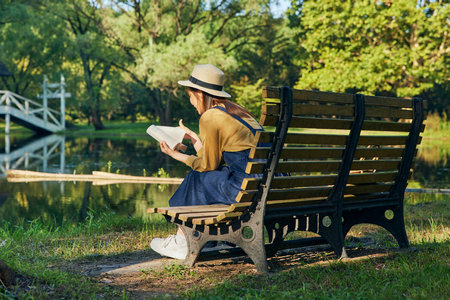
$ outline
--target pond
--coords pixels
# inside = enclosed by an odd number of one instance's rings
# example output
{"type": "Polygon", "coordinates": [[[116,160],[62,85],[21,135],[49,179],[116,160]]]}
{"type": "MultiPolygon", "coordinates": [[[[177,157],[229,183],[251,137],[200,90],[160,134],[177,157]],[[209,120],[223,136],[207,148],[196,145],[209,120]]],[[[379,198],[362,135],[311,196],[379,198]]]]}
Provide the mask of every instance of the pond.
{"type": "MultiPolygon", "coordinates": [[[[93,171],[106,171],[123,174],[141,176],[158,176],[165,173],[172,177],[184,177],[190,168],[174,160],[160,152],[158,144],[148,137],[134,139],[102,138],[71,136],[51,135],[44,137],[26,139],[28,140],[1,138],[0,143],[0,220],[5,220],[13,224],[38,219],[55,224],[74,223],[85,220],[89,214],[109,210],[119,214],[147,218],[147,209],[151,207],[166,206],[171,195],[175,192],[177,185],[140,184],[121,184],[97,185],[87,182],[46,182],[14,183],[8,182],[5,175],[8,169],[24,169],[54,173],[89,174],[93,171]]],[[[413,177],[409,184],[413,187],[430,188],[450,188],[450,147],[448,141],[425,140],[420,149],[413,177]]],[[[187,150],[193,152],[192,147],[187,150]]]]}

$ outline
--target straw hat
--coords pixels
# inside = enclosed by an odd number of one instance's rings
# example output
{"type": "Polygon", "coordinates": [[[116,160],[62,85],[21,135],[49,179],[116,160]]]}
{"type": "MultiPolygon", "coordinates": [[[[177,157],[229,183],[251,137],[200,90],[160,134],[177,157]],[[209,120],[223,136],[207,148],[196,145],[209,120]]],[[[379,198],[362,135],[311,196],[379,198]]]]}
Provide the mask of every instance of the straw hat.
{"type": "Polygon", "coordinates": [[[192,88],[201,90],[209,94],[214,96],[227,98],[231,97],[227,92],[223,91],[224,78],[225,76],[223,72],[212,64],[205,64],[203,65],[196,65],[189,79],[190,80],[179,81],[177,82],[181,85],[192,88]]]}

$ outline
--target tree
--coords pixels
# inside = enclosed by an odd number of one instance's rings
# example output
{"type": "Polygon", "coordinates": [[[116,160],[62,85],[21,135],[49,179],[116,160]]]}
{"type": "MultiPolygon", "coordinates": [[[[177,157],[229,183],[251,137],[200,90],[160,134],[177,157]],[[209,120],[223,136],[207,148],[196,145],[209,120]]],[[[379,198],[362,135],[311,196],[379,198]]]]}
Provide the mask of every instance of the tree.
{"type": "Polygon", "coordinates": [[[88,1],[80,0],[60,3],[59,1],[50,3],[47,9],[53,13],[66,23],[66,31],[69,35],[70,44],[67,50],[67,57],[77,60],[81,63],[83,77],[89,105],[89,120],[97,130],[103,129],[104,127],[101,117],[101,102],[103,95],[102,90],[110,73],[113,62],[116,58],[115,49],[108,44],[101,32],[99,26],[101,23],[101,15],[96,5],[88,1]]]}
{"type": "Polygon", "coordinates": [[[298,8],[297,14],[300,18],[299,28],[305,32],[305,39],[301,42],[309,54],[302,65],[301,77],[295,86],[299,88],[318,89],[338,92],[357,91],[373,94],[384,94],[402,97],[410,97],[432,88],[436,84],[447,85],[449,76],[448,63],[450,49],[448,39],[450,6],[442,1],[417,1],[407,0],[389,1],[362,0],[333,2],[306,0],[298,8]]]}
{"type": "Polygon", "coordinates": [[[63,59],[63,48],[64,40],[61,30],[62,25],[56,18],[42,14],[37,8],[35,2],[31,1],[2,1],[0,5],[0,60],[6,65],[13,75],[7,78],[2,77],[0,83],[0,89],[6,89],[33,99],[37,94],[42,92],[41,85],[44,74],[59,75],[63,59]]]}
{"type": "Polygon", "coordinates": [[[170,124],[172,120],[171,108],[174,101],[178,101],[177,86],[178,79],[188,77],[194,65],[201,63],[212,63],[227,71],[236,68],[236,61],[232,55],[232,51],[259,37],[259,33],[264,29],[264,22],[258,22],[258,18],[264,11],[260,7],[267,7],[268,1],[239,1],[235,0],[209,1],[141,1],[137,0],[129,1],[110,0],[111,5],[98,1],[104,15],[101,28],[112,44],[116,45],[122,55],[122,59],[114,62],[114,66],[124,71],[129,80],[138,84],[145,90],[152,105],[153,112],[162,124],[170,124]]]}
{"type": "Polygon", "coordinates": [[[298,79],[300,70],[298,63],[298,57],[302,50],[296,42],[295,31],[288,27],[285,19],[274,19],[271,14],[267,14],[264,21],[266,26],[259,36],[251,42],[245,44],[240,48],[234,50],[232,54],[236,59],[238,66],[237,71],[234,75],[233,82],[231,86],[234,99],[240,104],[248,109],[254,116],[259,117],[262,100],[261,88],[265,85],[270,85],[275,86],[282,85],[293,86],[298,79]]]}

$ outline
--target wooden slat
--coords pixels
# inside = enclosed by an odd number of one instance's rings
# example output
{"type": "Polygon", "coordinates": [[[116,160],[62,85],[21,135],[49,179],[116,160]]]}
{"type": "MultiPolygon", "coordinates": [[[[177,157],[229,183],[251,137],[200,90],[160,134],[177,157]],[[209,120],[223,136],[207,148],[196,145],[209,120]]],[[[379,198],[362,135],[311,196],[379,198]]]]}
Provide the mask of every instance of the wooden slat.
{"type": "MultiPolygon", "coordinates": [[[[272,200],[266,202],[266,213],[270,214],[270,210],[273,208],[294,207],[308,205],[326,204],[327,197],[316,197],[314,198],[295,199],[279,200],[272,200]]],[[[378,192],[380,193],[362,194],[357,195],[349,194],[344,196],[344,203],[350,203],[353,201],[358,201],[386,197],[390,194],[386,192],[378,192]]],[[[245,209],[251,205],[251,202],[238,203],[241,209],[245,209]]],[[[387,189],[387,187],[383,189],[387,189]]],[[[345,211],[345,204],[344,209],[345,211]]]]}
{"type": "MultiPolygon", "coordinates": [[[[347,116],[352,117],[354,114],[354,106],[346,106],[322,105],[300,104],[293,104],[293,115],[328,115],[347,116]]],[[[279,115],[279,105],[273,105],[266,107],[266,114],[271,115],[279,115]]]]}
{"type": "Polygon", "coordinates": [[[220,215],[224,213],[222,212],[218,213],[191,213],[179,214],[178,217],[181,220],[187,222],[191,222],[195,219],[200,218],[216,218],[220,215]]]}
{"type": "MultiPolygon", "coordinates": [[[[293,89],[293,101],[317,101],[341,103],[346,103],[350,104],[354,102],[353,98],[353,94],[343,93],[337,93],[314,91],[293,89]]],[[[373,96],[369,96],[365,95],[365,105],[383,106],[392,107],[408,108],[412,108],[413,104],[412,99],[397,98],[393,97],[373,96]]],[[[263,87],[262,94],[263,98],[280,99],[280,87],[263,87]]],[[[423,100],[424,109],[428,107],[428,100],[423,100]]]]}
{"type": "MultiPolygon", "coordinates": [[[[407,136],[369,136],[363,135],[362,137],[361,135],[359,140],[358,145],[405,145],[407,140],[407,136]]],[[[418,140],[421,140],[420,136],[418,140]]]]}
{"type": "Polygon", "coordinates": [[[391,118],[412,119],[413,117],[413,110],[401,109],[390,107],[389,107],[388,107],[366,106],[365,115],[367,119],[367,117],[386,118],[391,118]]]}
{"type": "Polygon", "coordinates": [[[180,214],[199,213],[219,213],[228,211],[231,207],[228,205],[201,205],[197,206],[192,206],[170,207],[166,207],[150,208],[147,212],[153,213],[155,212],[168,215],[177,218],[180,214]]]}
{"type": "MultiPolygon", "coordinates": [[[[279,162],[277,167],[276,172],[337,172],[340,165],[340,161],[335,160],[333,161],[312,161],[290,162],[279,162]]],[[[265,163],[263,162],[248,162],[246,169],[246,174],[262,174],[265,163]]]]}
{"type": "MultiPolygon", "coordinates": [[[[292,172],[292,173],[299,172],[338,172],[341,162],[340,160],[330,160],[328,161],[297,161],[279,162],[275,172],[285,173],[292,172]]],[[[400,160],[355,160],[351,166],[351,170],[393,170],[397,168],[400,160]]],[[[264,162],[248,162],[246,169],[246,174],[261,174],[265,164],[264,162]]]]}
{"type": "Polygon", "coordinates": [[[398,107],[405,108],[412,108],[413,106],[413,101],[410,99],[396,98],[392,97],[372,96],[365,96],[365,103],[366,105],[379,106],[398,107]]]}
{"type": "Polygon", "coordinates": [[[225,213],[218,216],[219,217],[203,220],[193,220],[193,224],[200,225],[210,225],[218,223],[223,223],[235,218],[236,218],[243,214],[239,212],[231,212],[229,213],[225,213]]]}
{"type": "MultiPolygon", "coordinates": [[[[293,101],[315,101],[337,103],[345,103],[350,104],[354,103],[353,96],[352,94],[341,93],[323,92],[316,91],[304,90],[293,89],[293,101]]],[[[280,88],[276,87],[263,87],[263,93],[262,91],[263,98],[280,98],[280,88]]]]}
{"type": "MultiPolygon", "coordinates": [[[[331,148],[332,147],[320,148],[309,147],[301,148],[287,147],[283,149],[280,158],[285,159],[309,159],[332,158],[341,158],[343,154],[345,148],[341,147],[331,148]]],[[[363,157],[400,157],[403,152],[403,148],[385,147],[387,148],[360,148],[356,150],[355,155],[356,158],[363,157]]],[[[269,152],[270,152],[270,148],[266,147],[261,147],[257,148],[252,148],[248,157],[258,159],[263,159],[267,157],[269,152]]]]}
{"type": "MultiPolygon", "coordinates": [[[[288,133],[286,137],[285,143],[290,144],[295,144],[310,145],[314,144],[323,145],[346,145],[347,135],[315,134],[292,133],[288,133]]],[[[360,137],[358,145],[403,145],[406,143],[407,135],[397,136],[371,136],[365,135],[360,137]]],[[[269,143],[272,141],[274,133],[270,132],[258,132],[256,137],[257,137],[259,142],[265,143],[269,143]]],[[[421,139],[419,136],[419,140],[421,139]]]]}
{"type": "Polygon", "coordinates": [[[352,195],[367,194],[371,193],[384,192],[388,192],[392,188],[393,184],[363,184],[365,185],[346,186],[344,193],[347,195],[351,194],[352,195]]]}
{"type": "Polygon", "coordinates": [[[389,196],[389,193],[387,192],[381,192],[379,193],[364,194],[354,195],[345,195],[344,199],[344,205],[343,209],[345,210],[345,204],[357,201],[374,199],[378,198],[379,199],[385,198],[389,196]]]}
{"type": "MultiPolygon", "coordinates": [[[[352,120],[339,119],[319,118],[315,118],[299,117],[293,116],[290,123],[290,128],[306,128],[329,129],[340,129],[349,130],[351,127],[352,120]]],[[[363,124],[363,130],[380,131],[390,131],[409,132],[411,128],[411,123],[384,121],[365,120],[363,124]]],[[[278,120],[278,116],[262,115],[260,120],[260,124],[264,126],[275,126],[278,120]]],[[[423,131],[426,125],[421,125],[421,131],[423,131]]]]}
{"type": "MultiPolygon", "coordinates": [[[[319,116],[324,115],[336,116],[353,117],[354,113],[354,106],[330,105],[323,105],[301,104],[293,104],[293,116],[311,115],[315,115],[319,116]]],[[[410,108],[409,110],[399,108],[391,107],[370,106],[366,106],[365,111],[365,117],[390,118],[394,118],[413,119],[413,112],[410,108]]],[[[278,116],[280,109],[280,105],[269,105],[264,108],[262,113],[264,114],[278,116]]]]}
{"type": "MultiPolygon", "coordinates": [[[[377,121],[372,121],[366,120],[363,124],[362,130],[377,131],[388,131],[409,132],[411,129],[411,123],[405,122],[399,122],[377,121]]],[[[420,131],[423,132],[425,128],[425,124],[421,124],[420,131]]]]}
{"type": "MultiPolygon", "coordinates": [[[[321,197],[327,197],[332,190],[332,186],[328,187],[310,187],[308,188],[294,189],[276,190],[274,189],[270,191],[267,197],[267,201],[277,200],[300,199],[306,198],[321,197]]],[[[353,195],[364,194],[389,191],[392,187],[392,184],[366,184],[364,185],[347,186],[345,189],[344,194],[348,195],[349,194],[353,195]]],[[[249,192],[242,192],[238,195],[237,202],[251,202],[254,196],[258,192],[254,191],[249,192]]]]}
{"type": "MultiPolygon", "coordinates": [[[[312,187],[310,188],[295,189],[283,190],[271,190],[268,195],[267,200],[276,200],[297,199],[317,197],[327,197],[333,187],[312,187]]],[[[237,197],[237,202],[250,202],[253,198],[257,191],[252,191],[250,192],[240,192],[237,197]]]]}
{"type": "MultiPolygon", "coordinates": [[[[271,188],[284,188],[296,187],[317,186],[332,185],[336,182],[337,175],[316,175],[314,176],[289,176],[275,177],[272,182],[271,188]]],[[[386,182],[395,180],[396,172],[378,172],[374,173],[349,174],[348,184],[359,184],[375,182],[386,182]]],[[[241,188],[244,190],[257,190],[261,178],[245,178],[241,188]]]]}

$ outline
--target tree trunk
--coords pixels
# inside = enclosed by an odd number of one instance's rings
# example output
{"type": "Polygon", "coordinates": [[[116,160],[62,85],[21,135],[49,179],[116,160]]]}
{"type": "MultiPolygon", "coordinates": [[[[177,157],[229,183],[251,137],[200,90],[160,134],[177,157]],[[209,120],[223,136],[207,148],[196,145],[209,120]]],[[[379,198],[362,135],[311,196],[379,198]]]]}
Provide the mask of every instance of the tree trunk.
{"type": "Polygon", "coordinates": [[[95,129],[96,130],[100,130],[105,128],[103,124],[100,116],[98,112],[94,107],[92,110],[91,108],[91,113],[90,120],[93,125],[95,129]]]}
{"type": "Polygon", "coordinates": [[[92,80],[92,73],[89,67],[89,62],[86,54],[81,49],[80,55],[83,65],[84,73],[84,77],[89,97],[90,106],[91,110],[89,120],[94,126],[95,130],[100,130],[105,128],[101,120],[99,112],[99,94],[94,91],[92,80]]]}
{"type": "Polygon", "coordinates": [[[166,117],[170,116],[170,112],[171,111],[167,112],[167,107],[164,107],[162,101],[161,92],[162,91],[157,88],[153,89],[146,87],[146,91],[152,104],[155,114],[158,118],[161,125],[169,125],[170,121],[171,120],[166,117]]]}
{"type": "Polygon", "coordinates": [[[166,106],[164,118],[164,125],[171,126],[171,96],[169,93],[166,98],[166,106]]]}

